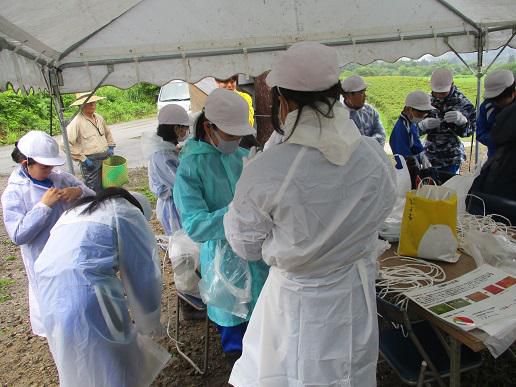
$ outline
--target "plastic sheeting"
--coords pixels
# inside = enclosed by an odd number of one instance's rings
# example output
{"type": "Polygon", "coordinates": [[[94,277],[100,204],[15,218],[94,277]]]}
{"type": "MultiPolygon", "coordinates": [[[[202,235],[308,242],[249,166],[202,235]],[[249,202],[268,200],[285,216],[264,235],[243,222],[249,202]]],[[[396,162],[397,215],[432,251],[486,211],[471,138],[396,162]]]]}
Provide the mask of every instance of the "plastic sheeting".
{"type": "MultiPolygon", "coordinates": [[[[475,35],[479,29],[489,32],[485,48],[497,48],[508,40],[516,23],[516,8],[513,0],[490,0],[487,13],[485,0],[394,0],[387,2],[368,0],[318,0],[246,1],[218,0],[214,1],[192,0],[187,3],[169,0],[94,0],[86,2],[78,0],[0,0],[0,48],[4,38],[16,47],[23,48],[15,56],[30,52],[34,59],[61,69],[64,81],[61,92],[91,90],[107,73],[106,63],[114,64],[114,70],[104,83],[126,88],[140,81],[163,84],[172,79],[182,79],[193,82],[209,75],[225,78],[237,72],[256,76],[269,69],[274,56],[296,41],[305,40],[317,41],[337,47],[341,65],[351,62],[367,63],[377,59],[393,61],[403,56],[416,58],[428,53],[438,55],[450,50],[445,39],[459,52],[471,52],[477,50],[475,35]],[[503,27],[504,31],[490,32],[503,27]]],[[[43,87],[41,76],[34,78],[34,69],[23,65],[19,74],[11,67],[3,69],[10,60],[2,51],[0,58],[0,88],[9,82],[19,86],[43,87]]]]}

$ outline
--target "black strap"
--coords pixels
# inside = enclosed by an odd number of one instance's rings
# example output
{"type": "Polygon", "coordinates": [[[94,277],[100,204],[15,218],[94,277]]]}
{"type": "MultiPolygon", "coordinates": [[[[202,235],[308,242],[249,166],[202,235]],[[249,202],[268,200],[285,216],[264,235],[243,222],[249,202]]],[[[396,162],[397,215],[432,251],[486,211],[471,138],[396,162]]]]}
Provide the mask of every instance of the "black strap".
{"type": "MultiPolygon", "coordinates": [[[[85,116],[86,120],[89,122],[95,127],[97,131],[100,136],[104,136],[103,132],[102,134],[98,126],[85,116]]],[[[95,119],[96,121],[96,118],[95,119]]]]}

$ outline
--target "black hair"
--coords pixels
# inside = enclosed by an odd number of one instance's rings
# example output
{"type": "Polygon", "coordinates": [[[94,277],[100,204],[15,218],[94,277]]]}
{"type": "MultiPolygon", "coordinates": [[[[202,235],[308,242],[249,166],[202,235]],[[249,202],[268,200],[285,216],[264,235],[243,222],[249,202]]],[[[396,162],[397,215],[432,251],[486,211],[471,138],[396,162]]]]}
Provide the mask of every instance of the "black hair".
{"type": "Polygon", "coordinates": [[[415,111],[419,113],[424,113],[429,114],[430,112],[430,110],[421,110],[411,107],[409,108],[411,108],[415,111]]]}
{"type": "Polygon", "coordinates": [[[326,90],[310,92],[302,91],[296,91],[278,87],[277,86],[272,88],[272,103],[271,110],[273,129],[284,136],[284,132],[281,128],[279,116],[279,97],[280,95],[291,101],[295,102],[298,107],[298,111],[296,119],[290,135],[292,135],[297,125],[303,110],[306,107],[313,109],[317,113],[327,118],[334,118],[333,108],[339,97],[342,92],[342,88],[339,80],[335,85],[326,90]],[[327,109],[323,109],[315,103],[321,103],[326,105],[327,109]]]}
{"type": "Polygon", "coordinates": [[[238,74],[236,74],[228,78],[215,78],[215,81],[218,82],[224,82],[233,81],[237,83],[238,86],[238,74]]]}
{"type": "Polygon", "coordinates": [[[247,135],[243,136],[239,144],[240,147],[247,149],[249,149],[254,146],[255,147],[260,147],[260,145],[255,136],[251,134],[252,135],[247,135]]]}
{"type": "Polygon", "coordinates": [[[499,102],[507,98],[512,96],[514,92],[516,84],[516,82],[513,82],[513,84],[505,89],[504,90],[502,93],[497,96],[492,98],[495,102],[499,102]]]}
{"type": "Polygon", "coordinates": [[[195,126],[195,139],[198,140],[204,140],[206,136],[206,133],[204,127],[204,122],[207,120],[205,114],[204,109],[203,109],[196,121],[195,126]]]}
{"type": "Polygon", "coordinates": [[[11,157],[14,162],[18,164],[25,160],[27,160],[27,164],[28,166],[32,165],[36,163],[36,161],[30,157],[28,158],[19,150],[18,146],[18,142],[15,142],[15,146],[11,154],[11,157]]]}
{"type": "Polygon", "coordinates": [[[122,188],[116,187],[110,187],[97,192],[95,196],[88,196],[80,199],[75,202],[70,209],[70,210],[86,203],[91,203],[78,215],[88,215],[99,209],[104,201],[114,198],[123,198],[125,199],[135,206],[144,214],[143,209],[137,199],[136,199],[126,190],[122,188]]]}
{"type": "Polygon", "coordinates": [[[157,128],[157,135],[161,137],[164,141],[167,141],[172,143],[176,145],[178,144],[178,139],[176,131],[175,132],[176,127],[180,126],[181,125],[171,124],[159,124],[157,128]]]}

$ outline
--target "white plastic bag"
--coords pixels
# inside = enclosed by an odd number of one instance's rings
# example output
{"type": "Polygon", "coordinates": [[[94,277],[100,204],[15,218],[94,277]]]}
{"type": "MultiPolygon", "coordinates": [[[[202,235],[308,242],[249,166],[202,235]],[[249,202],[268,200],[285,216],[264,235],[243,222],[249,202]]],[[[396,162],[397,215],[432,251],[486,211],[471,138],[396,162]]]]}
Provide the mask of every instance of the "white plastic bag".
{"type": "Polygon", "coordinates": [[[404,207],[406,194],[411,188],[411,180],[407,165],[404,157],[400,155],[393,155],[400,160],[402,168],[400,169],[395,168],[396,180],[396,201],[391,212],[382,225],[379,232],[380,236],[390,242],[395,242],[399,240],[400,230],[404,207]]]}
{"type": "Polygon", "coordinates": [[[484,232],[477,230],[466,230],[461,245],[465,252],[474,258],[475,262],[479,266],[486,263],[512,274],[516,276],[516,244],[509,239],[506,234],[500,233],[484,232]]]}
{"type": "Polygon", "coordinates": [[[198,283],[200,279],[196,272],[196,271],[199,266],[199,245],[191,240],[182,228],[173,234],[169,239],[169,246],[168,250],[174,273],[174,278],[176,289],[184,293],[197,297],[199,297],[198,283]]]}
{"type": "Polygon", "coordinates": [[[203,277],[199,283],[199,288],[201,296],[204,303],[224,310],[232,314],[241,318],[246,318],[249,312],[249,308],[248,304],[251,300],[251,276],[248,262],[235,254],[227,243],[218,242],[214,259],[210,263],[203,277]]]}
{"type": "Polygon", "coordinates": [[[455,175],[445,182],[442,186],[455,190],[457,194],[457,216],[459,217],[463,215],[466,211],[466,205],[465,203],[466,197],[475,179],[480,173],[480,167],[477,167],[474,173],[468,173],[461,175],[455,175]]]}

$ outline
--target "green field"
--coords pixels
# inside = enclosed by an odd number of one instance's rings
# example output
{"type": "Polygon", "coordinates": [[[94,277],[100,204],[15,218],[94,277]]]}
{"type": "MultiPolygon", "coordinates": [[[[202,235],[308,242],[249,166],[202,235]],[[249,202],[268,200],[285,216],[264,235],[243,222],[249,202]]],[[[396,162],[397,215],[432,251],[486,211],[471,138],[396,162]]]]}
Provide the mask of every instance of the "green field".
{"type": "MultiPolygon", "coordinates": [[[[50,98],[48,93],[32,93],[25,95],[20,92],[16,93],[11,89],[0,93],[0,144],[12,144],[30,129],[49,131],[50,115],[50,98]]],[[[97,95],[107,97],[98,103],[97,110],[106,120],[110,124],[138,119],[156,114],[156,100],[159,90],[158,86],[147,84],[139,84],[124,91],[112,86],[105,86],[98,89],[97,95]]],[[[64,115],[67,120],[77,111],[77,107],[69,107],[75,98],[73,94],[67,94],[62,96],[65,108],[64,115]]],[[[54,109],[52,133],[56,134],[60,133],[59,125],[54,109]]]]}
{"type": "MultiPolygon", "coordinates": [[[[430,92],[429,77],[386,76],[375,76],[371,77],[363,77],[368,85],[367,92],[367,101],[379,111],[382,122],[389,136],[396,121],[403,108],[406,95],[412,91],[419,90],[430,92]]],[[[472,76],[467,77],[455,77],[455,83],[458,87],[470,100],[474,105],[476,97],[476,78],[472,76]]]]}
{"type": "MultiPolygon", "coordinates": [[[[0,144],[12,144],[28,130],[35,129],[49,131],[49,118],[50,100],[48,94],[40,93],[25,95],[9,90],[0,94],[0,144]]],[[[363,78],[368,82],[367,96],[368,102],[376,107],[380,113],[382,122],[389,136],[404,105],[405,98],[408,93],[417,89],[429,92],[429,77],[409,76],[367,76],[363,78]]],[[[139,84],[129,89],[123,90],[110,86],[106,86],[99,89],[97,93],[107,99],[98,103],[98,111],[106,120],[110,124],[156,115],[156,106],[155,102],[159,89],[156,85],[139,84]]],[[[456,83],[474,105],[476,92],[476,79],[472,76],[463,76],[459,75],[454,78],[456,83]]],[[[63,95],[63,102],[66,107],[65,117],[69,118],[78,108],[68,107],[74,99],[73,95],[63,95]]],[[[60,130],[54,113],[53,126],[53,134],[58,134],[60,130]]],[[[349,75],[349,72],[344,72],[342,76],[349,75]]]]}

